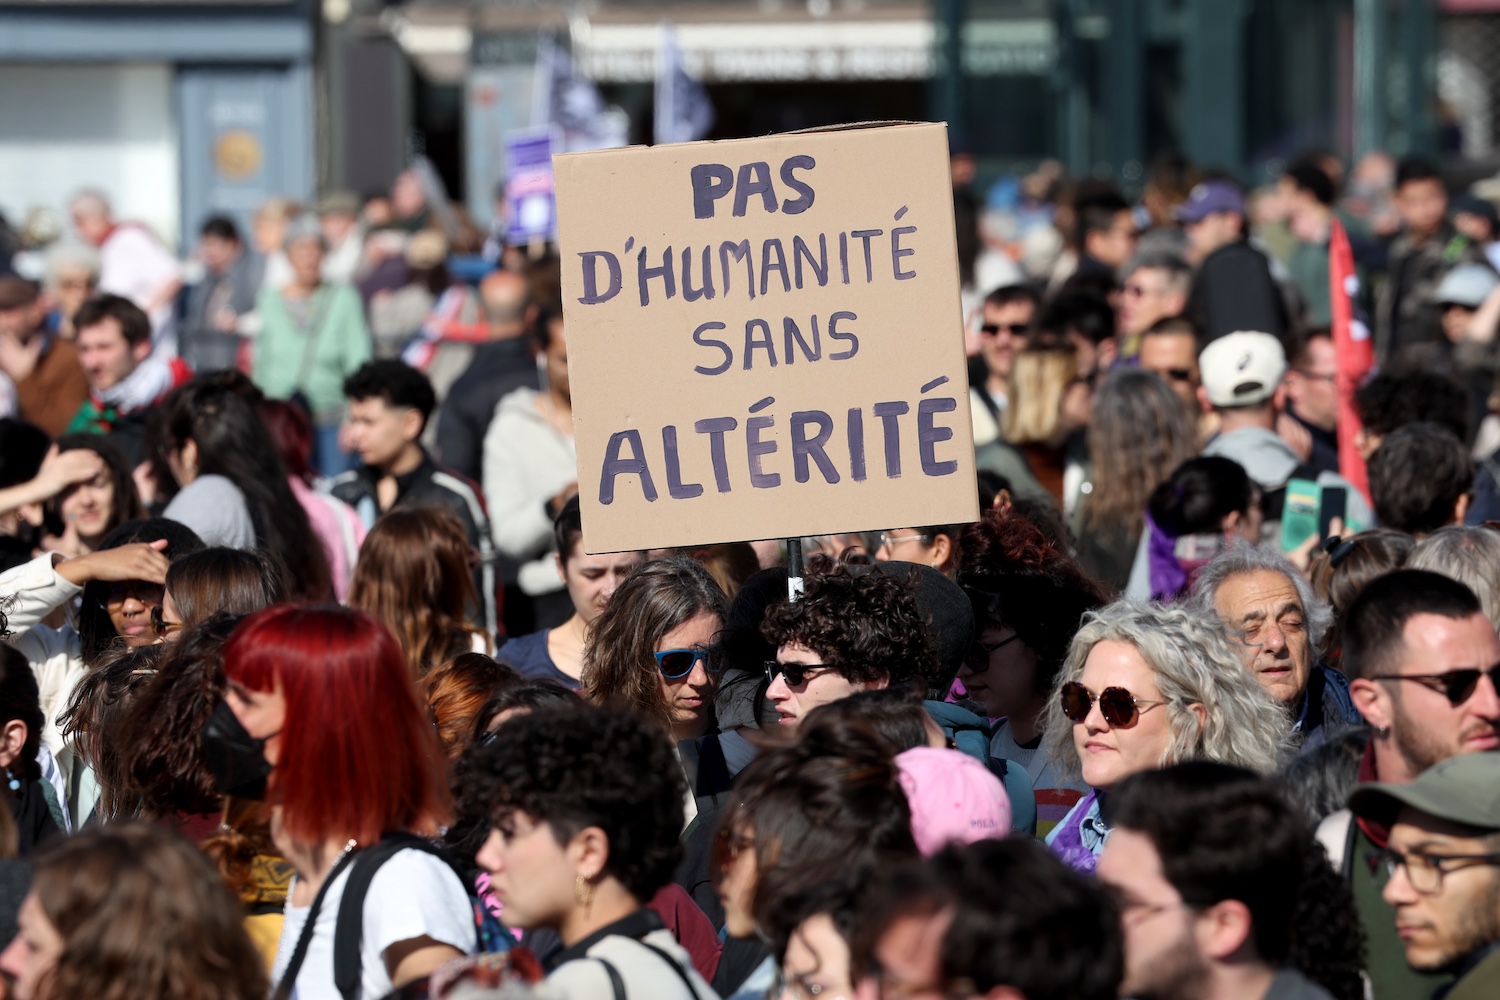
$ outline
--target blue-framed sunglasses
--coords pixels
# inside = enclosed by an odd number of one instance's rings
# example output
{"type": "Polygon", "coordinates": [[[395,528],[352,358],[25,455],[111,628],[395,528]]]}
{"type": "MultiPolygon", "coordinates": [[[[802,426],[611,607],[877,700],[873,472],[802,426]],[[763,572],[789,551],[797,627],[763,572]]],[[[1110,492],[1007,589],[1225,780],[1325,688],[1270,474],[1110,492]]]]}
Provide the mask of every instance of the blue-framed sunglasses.
{"type": "Polygon", "coordinates": [[[706,671],[712,673],[716,672],[712,659],[712,650],[704,648],[684,648],[659,651],[654,653],[660,671],[666,679],[679,679],[690,674],[697,662],[702,661],[706,671]]]}

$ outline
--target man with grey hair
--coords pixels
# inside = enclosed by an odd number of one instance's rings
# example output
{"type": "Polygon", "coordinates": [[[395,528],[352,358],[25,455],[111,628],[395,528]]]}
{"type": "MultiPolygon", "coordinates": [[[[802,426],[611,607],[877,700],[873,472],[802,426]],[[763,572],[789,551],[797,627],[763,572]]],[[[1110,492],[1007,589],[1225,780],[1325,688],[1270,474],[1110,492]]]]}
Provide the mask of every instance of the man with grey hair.
{"type": "Polygon", "coordinates": [[[1128,358],[1136,355],[1142,335],[1159,321],[1181,315],[1185,309],[1192,284],[1193,272],[1189,264],[1177,255],[1160,251],[1145,251],[1137,254],[1125,267],[1123,277],[1124,284],[1118,307],[1118,332],[1122,342],[1122,354],[1128,358]]]}
{"type": "Polygon", "coordinates": [[[1204,567],[1193,587],[1193,600],[1202,614],[1219,616],[1237,645],[1240,658],[1268,693],[1290,713],[1304,749],[1322,743],[1331,733],[1363,722],[1350,697],[1346,677],[1318,661],[1318,650],[1332,622],[1331,608],[1314,594],[1304,577],[1278,552],[1241,543],[1226,550],[1204,567]]]}

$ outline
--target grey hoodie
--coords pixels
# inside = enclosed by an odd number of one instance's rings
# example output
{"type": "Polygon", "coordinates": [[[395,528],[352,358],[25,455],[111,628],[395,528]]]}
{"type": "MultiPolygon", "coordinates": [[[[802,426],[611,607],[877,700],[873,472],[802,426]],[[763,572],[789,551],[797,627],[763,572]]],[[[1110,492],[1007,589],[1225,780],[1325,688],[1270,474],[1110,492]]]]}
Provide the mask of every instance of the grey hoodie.
{"type": "MultiPolygon", "coordinates": [[[[1226,457],[1240,464],[1262,491],[1268,492],[1283,488],[1302,462],[1296,452],[1272,430],[1259,427],[1247,427],[1214,437],[1203,450],[1202,455],[1226,457]]],[[[1375,527],[1374,513],[1363,494],[1344,478],[1333,472],[1323,472],[1316,478],[1319,485],[1344,487],[1348,493],[1346,506],[1347,520],[1364,528],[1375,527]]],[[[1273,522],[1268,519],[1268,529],[1273,522]]]]}

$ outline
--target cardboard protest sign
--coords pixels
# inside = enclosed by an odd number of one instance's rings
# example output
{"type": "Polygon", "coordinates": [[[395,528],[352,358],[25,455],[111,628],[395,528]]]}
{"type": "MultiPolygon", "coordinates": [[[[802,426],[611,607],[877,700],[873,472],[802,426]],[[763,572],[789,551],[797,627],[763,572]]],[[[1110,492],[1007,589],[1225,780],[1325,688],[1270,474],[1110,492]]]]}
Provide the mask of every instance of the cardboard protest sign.
{"type": "Polygon", "coordinates": [[[946,132],[942,124],[900,124],[562,155],[554,158],[566,332],[586,546],[599,552],[972,521],[978,516],[946,132]]]}

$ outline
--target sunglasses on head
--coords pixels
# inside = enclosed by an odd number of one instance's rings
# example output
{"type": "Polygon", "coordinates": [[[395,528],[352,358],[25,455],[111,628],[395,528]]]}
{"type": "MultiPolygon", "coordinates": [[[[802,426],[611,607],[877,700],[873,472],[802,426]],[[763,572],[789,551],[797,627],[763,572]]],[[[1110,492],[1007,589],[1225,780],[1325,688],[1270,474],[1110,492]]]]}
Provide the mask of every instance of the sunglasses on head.
{"type": "Polygon", "coordinates": [[[661,674],[668,679],[678,679],[689,675],[697,662],[703,661],[705,671],[716,672],[711,657],[711,650],[702,648],[682,648],[659,651],[654,653],[661,674]]]}
{"type": "Polygon", "coordinates": [[[1069,682],[1062,687],[1060,701],[1065,716],[1074,723],[1081,723],[1087,718],[1096,699],[1105,721],[1112,727],[1127,728],[1134,725],[1139,717],[1139,706],[1163,705],[1167,702],[1136,699],[1127,689],[1119,687],[1108,687],[1097,696],[1079,682],[1069,682]]]}
{"type": "Polygon", "coordinates": [[[822,664],[781,663],[774,661],[765,661],[764,665],[768,681],[773,683],[777,675],[784,676],[786,683],[789,687],[799,687],[806,683],[814,672],[819,672],[830,669],[822,664]]]}
{"type": "Polygon", "coordinates": [[[1481,676],[1488,675],[1493,686],[1500,690],[1500,663],[1487,669],[1469,668],[1458,669],[1436,674],[1388,674],[1372,675],[1372,679],[1413,681],[1443,694],[1453,706],[1461,705],[1474,695],[1481,676]]]}
{"type": "Polygon", "coordinates": [[[985,324],[981,326],[980,332],[985,335],[995,336],[1003,329],[1015,336],[1023,336],[1028,333],[1030,328],[1028,324],[1014,323],[1010,324],[985,324]]]}

